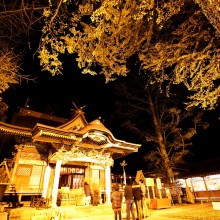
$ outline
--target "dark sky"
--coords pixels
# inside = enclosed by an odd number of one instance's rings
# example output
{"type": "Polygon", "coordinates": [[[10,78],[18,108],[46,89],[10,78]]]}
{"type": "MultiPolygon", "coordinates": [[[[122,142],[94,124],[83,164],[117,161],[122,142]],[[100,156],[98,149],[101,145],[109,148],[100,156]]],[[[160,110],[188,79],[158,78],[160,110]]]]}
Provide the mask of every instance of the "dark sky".
{"type": "Polygon", "coordinates": [[[64,68],[63,75],[52,76],[49,72],[42,72],[38,60],[32,61],[31,57],[28,57],[24,66],[25,74],[30,74],[32,78],[36,77],[35,82],[32,81],[24,82],[20,85],[15,85],[6,92],[3,97],[5,101],[9,102],[9,106],[14,109],[18,107],[24,107],[27,100],[30,107],[30,109],[50,114],[54,114],[61,117],[69,118],[71,114],[71,109],[73,108],[72,101],[79,107],[87,106],[84,109],[90,118],[90,120],[93,120],[104,115],[106,110],[108,110],[108,106],[113,104],[111,99],[112,97],[111,90],[113,85],[105,84],[104,76],[82,75],[76,65],[69,62],[67,64],[64,68]]]}
{"type": "MultiPolygon", "coordinates": [[[[100,117],[105,126],[110,129],[114,136],[118,139],[137,143],[141,143],[135,136],[128,131],[120,127],[120,122],[112,119],[111,115],[115,112],[114,105],[115,96],[114,91],[114,81],[106,84],[105,81],[104,76],[94,76],[81,74],[76,64],[73,64],[70,58],[64,67],[63,75],[53,76],[46,72],[42,72],[37,59],[34,62],[31,55],[25,61],[23,68],[26,74],[29,74],[33,77],[37,77],[35,81],[23,82],[22,85],[14,85],[2,95],[3,99],[9,106],[9,121],[10,119],[10,115],[20,107],[24,107],[28,99],[29,109],[66,118],[71,118],[71,109],[74,109],[72,101],[79,107],[84,107],[85,115],[88,122],[90,122],[100,117]]],[[[188,160],[189,162],[193,162],[220,157],[219,134],[220,136],[219,109],[212,111],[205,111],[206,120],[210,123],[210,127],[206,130],[200,130],[198,134],[193,138],[193,144],[192,148],[195,156],[188,160]]],[[[144,166],[143,153],[143,149],[147,147],[147,144],[144,144],[138,152],[120,160],[115,161],[115,165],[113,169],[121,171],[120,162],[125,159],[128,165],[126,167],[127,170],[136,170],[140,169],[144,166]]]]}
{"type": "MultiPolygon", "coordinates": [[[[194,152],[196,157],[195,160],[203,160],[215,158],[220,158],[220,143],[219,139],[220,131],[220,106],[218,106],[214,112],[214,110],[206,111],[204,114],[204,120],[205,120],[209,123],[209,127],[205,130],[203,129],[199,129],[197,134],[193,137],[192,142],[193,140],[193,144],[192,148],[194,152]]],[[[191,159],[194,160],[194,158],[191,159]]]]}

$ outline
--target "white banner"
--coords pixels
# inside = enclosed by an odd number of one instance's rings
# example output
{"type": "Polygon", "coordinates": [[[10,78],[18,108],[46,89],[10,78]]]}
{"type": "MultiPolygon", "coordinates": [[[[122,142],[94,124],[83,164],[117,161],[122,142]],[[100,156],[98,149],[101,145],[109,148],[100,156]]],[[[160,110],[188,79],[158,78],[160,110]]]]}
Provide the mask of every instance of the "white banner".
{"type": "Polygon", "coordinates": [[[157,187],[158,189],[162,189],[161,181],[160,178],[158,178],[156,179],[157,187]]]}
{"type": "Polygon", "coordinates": [[[145,178],[146,184],[146,186],[154,186],[154,179],[152,178],[145,178]]]}

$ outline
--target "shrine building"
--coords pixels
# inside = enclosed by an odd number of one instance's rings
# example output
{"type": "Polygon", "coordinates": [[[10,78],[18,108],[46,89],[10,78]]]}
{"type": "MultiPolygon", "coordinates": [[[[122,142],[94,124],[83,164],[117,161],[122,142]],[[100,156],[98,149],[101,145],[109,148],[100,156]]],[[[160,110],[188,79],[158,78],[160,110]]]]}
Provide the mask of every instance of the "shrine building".
{"type": "MultiPolygon", "coordinates": [[[[111,167],[116,159],[138,151],[140,144],[130,143],[123,140],[116,139],[112,133],[98,119],[88,123],[82,110],[77,108],[71,120],[63,119],[33,111],[26,108],[20,108],[16,123],[11,124],[0,122],[0,135],[5,138],[12,137],[15,139],[15,144],[16,152],[13,159],[10,164],[6,159],[1,163],[1,175],[2,185],[5,185],[4,196],[8,196],[15,192],[21,202],[24,196],[39,196],[50,202],[50,206],[56,207],[59,199],[59,205],[69,204],[83,205],[84,191],[83,192],[84,181],[90,185],[92,191],[98,189],[101,203],[110,202],[111,184],[111,167]],[[35,123],[36,117],[41,122],[46,119],[52,121],[51,126],[46,123],[35,123]],[[28,120],[32,125],[27,127],[28,120]]],[[[2,142],[3,148],[7,148],[6,141],[2,142]]]]}

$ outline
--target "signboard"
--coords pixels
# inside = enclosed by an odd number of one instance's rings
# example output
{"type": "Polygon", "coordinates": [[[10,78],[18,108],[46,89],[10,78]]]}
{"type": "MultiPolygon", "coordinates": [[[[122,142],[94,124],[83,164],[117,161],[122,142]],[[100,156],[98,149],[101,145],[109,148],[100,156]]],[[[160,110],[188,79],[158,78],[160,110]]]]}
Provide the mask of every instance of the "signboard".
{"type": "Polygon", "coordinates": [[[146,184],[146,186],[152,186],[153,188],[154,184],[154,179],[152,178],[145,178],[146,184]]]}
{"type": "Polygon", "coordinates": [[[156,179],[157,187],[158,189],[162,189],[161,181],[160,178],[158,178],[156,179]]]}
{"type": "Polygon", "coordinates": [[[142,172],[142,170],[141,170],[137,171],[137,172],[135,180],[138,184],[140,180],[143,180],[144,184],[147,184],[145,182],[145,178],[142,172]]]}

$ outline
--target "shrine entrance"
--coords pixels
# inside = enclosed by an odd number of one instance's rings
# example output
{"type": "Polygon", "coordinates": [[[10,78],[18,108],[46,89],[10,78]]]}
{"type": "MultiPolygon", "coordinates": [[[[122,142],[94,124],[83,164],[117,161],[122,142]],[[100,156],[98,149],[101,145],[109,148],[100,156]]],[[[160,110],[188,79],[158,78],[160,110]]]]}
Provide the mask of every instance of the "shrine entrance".
{"type": "Polygon", "coordinates": [[[68,187],[71,189],[78,189],[82,187],[83,187],[84,180],[85,176],[85,168],[73,166],[62,166],[61,169],[60,173],[59,188],[64,187],[68,187]]]}

